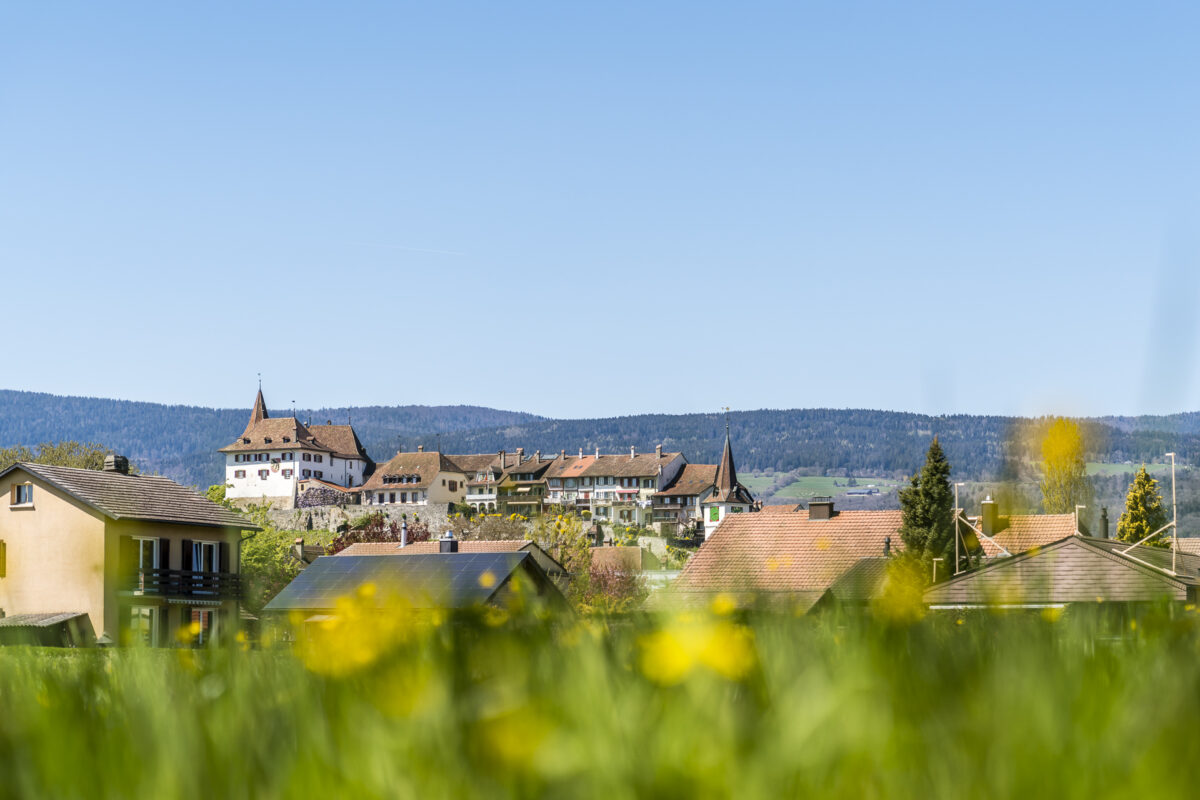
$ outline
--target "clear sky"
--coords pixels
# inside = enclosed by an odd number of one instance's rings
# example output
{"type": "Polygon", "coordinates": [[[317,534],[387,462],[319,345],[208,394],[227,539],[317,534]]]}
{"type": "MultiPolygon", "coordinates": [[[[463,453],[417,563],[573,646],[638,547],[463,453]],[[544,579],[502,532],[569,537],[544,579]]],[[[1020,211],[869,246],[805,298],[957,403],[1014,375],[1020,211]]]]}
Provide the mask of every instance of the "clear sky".
{"type": "Polygon", "coordinates": [[[943,413],[1152,413],[1200,408],[1196,357],[1200,200],[1200,8],[1196,4],[1000,3],[559,3],[6,3],[0,9],[0,305],[10,332],[0,387],[200,405],[249,406],[259,371],[271,405],[474,404],[571,417],[765,407],[863,407],[943,413]]]}

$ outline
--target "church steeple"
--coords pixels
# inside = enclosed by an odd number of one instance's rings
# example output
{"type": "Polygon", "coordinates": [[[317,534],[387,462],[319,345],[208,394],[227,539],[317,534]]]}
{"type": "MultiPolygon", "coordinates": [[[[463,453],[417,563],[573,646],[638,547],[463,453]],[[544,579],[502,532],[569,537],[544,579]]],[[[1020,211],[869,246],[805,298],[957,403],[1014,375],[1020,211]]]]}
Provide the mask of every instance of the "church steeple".
{"type": "Polygon", "coordinates": [[[739,487],[732,452],[728,420],[726,426],[726,437],[722,457],[717,469],[715,498],[724,501],[730,500],[734,498],[736,491],[739,487]]]}
{"type": "Polygon", "coordinates": [[[257,423],[269,417],[262,392],[260,385],[252,411],[249,424],[252,426],[257,423]]]}

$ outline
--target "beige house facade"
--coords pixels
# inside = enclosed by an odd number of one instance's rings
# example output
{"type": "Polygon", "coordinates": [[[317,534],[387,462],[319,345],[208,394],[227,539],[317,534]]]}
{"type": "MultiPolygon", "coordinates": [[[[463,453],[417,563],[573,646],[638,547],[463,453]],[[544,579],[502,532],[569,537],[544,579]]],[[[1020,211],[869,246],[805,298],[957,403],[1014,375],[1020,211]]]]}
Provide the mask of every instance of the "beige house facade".
{"type": "Polygon", "coordinates": [[[239,612],[238,552],[243,531],[258,530],[237,514],[166,478],[128,474],[126,460],[110,456],[104,472],[20,463],[0,474],[0,612],[8,621],[48,614],[86,614],[96,638],[118,644],[173,645],[179,628],[198,630],[192,642],[201,644],[236,631],[239,612]]]}

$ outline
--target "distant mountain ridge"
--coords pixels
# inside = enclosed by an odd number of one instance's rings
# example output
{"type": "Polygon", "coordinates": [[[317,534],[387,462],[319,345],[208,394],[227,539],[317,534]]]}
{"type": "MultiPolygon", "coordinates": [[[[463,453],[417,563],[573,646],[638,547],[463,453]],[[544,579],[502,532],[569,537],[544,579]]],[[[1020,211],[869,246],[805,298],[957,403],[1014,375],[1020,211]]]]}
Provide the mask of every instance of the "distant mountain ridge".
{"type": "MultiPolygon", "coordinates": [[[[798,468],[906,475],[920,467],[931,436],[939,435],[958,478],[973,479],[1001,476],[1006,468],[1006,456],[1037,457],[1011,445],[1013,429],[1023,418],[973,415],[933,416],[903,412],[856,409],[794,409],[733,412],[729,417],[738,469],[787,471],[798,468]]],[[[549,419],[530,414],[472,406],[372,406],[297,411],[299,418],[316,423],[351,421],[372,458],[384,461],[400,448],[437,447],[448,453],[487,452],[524,448],[528,454],[586,451],[626,452],[632,447],[644,452],[661,443],[668,451],[681,451],[691,463],[716,463],[724,436],[725,418],[718,414],[649,414],[598,419],[549,419]]],[[[129,455],[141,469],[202,487],[222,480],[222,460],[215,450],[236,438],[244,428],[250,408],[220,409],[0,390],[0,447],[63,440],[94,441],[129,455]]],[[[1160,459],[1165,451],[1176,451],[1182,463],[1196,463],[1200,455],[1200,413],[1190,412],[1166,416],[1108,417],[1084,421],[1096,460],[1136,461],[1160,459]]],[[[272,415],[291,414],[290,410],[272,410],[272,415]]]]}

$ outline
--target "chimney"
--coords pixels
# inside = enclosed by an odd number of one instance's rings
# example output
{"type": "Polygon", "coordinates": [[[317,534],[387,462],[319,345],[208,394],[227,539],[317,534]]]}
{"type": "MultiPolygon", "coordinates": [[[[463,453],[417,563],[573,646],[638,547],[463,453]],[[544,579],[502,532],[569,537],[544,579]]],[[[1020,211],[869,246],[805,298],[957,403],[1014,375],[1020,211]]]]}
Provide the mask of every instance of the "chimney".
{"type": "Polygon", "coordinates": [[[423,453],[424,451],[424,445],[422,444],[423,445],[418,445],[417,450],[418,453],[423,453]]]}
{"type": "Polygon", "coordinates": [[[535,463],[539,463],[541,459],[541,453],[540,449],[536,450],[535,449],[534,459],[535,463]]]}
{"type": "Polygon", "coordinates": [[[117,454],[110,454],[105,457],[103,470],[106,472],[112,472],[129,475],[129,465],[127,457],[117,454]]]}
{"type": "Polygon", "coordinates": [[[661,458],[663,454],[662,443],[655,446],[656,457],[661,458]]]}
{"type": "Polygon", "coordinates": [[[327,419],[326,425],[329,426],[333,425],[332,424],[332,420],[327,419]]]}
{"type": "Polygon", "coordinates": [[[636,453],[636,447],[631,445],[630,450],[630,458],[631,460],[635,459],[636,453]]]}
{"type": "Polygon", "coordinates": [[[564,460],[565,462],[565,449],[561,449],[563,450],[560,450],[560,459],[564,460]]]}
{"type": "Polygon", "coordinates": [[[516,459],[517,465],[520,465],[524,458],[524,448],[519,446],[516,450],[516,459]]]}
{"type": "Polygon", "coordinates": [[[985,500],[981,503],[981,515],[980,524],[982,532],[986,536],[991,537],[998,533],[999,524],[998,509],[996,502],[988,495],[985,500]]]}
{"type": "Polygon", "coordinates": [[[890,535],[886,535],[884,541],[884,546],[883,550],[885,558],[890,557],[891,551],[891,539],[890,535]]]}
{"type": "Polygon", "coordinates": [[[809,520],[830,520],[834,515],[834,502],[832,497],[824,496],[815,496],[810,499],[808,510],[808,516],[809,520]]]}
{"type": "Polygon", "coordinates": [[[507,468],[506,457],[506,450],[498,450],[499,467],[502,471],[507,468]]]}
{"type": "Polygon", "coordinates": [[[1100,537],[1104,539],[1109,539],[1109,520],[1106,506],[1102,506],[1100,518],[1100,537]]]}
{"type": "Polygon", "coordinates": [[[448,530],[439,540],[439,553],[455,553],[459,552],[459,541],[453,536],[453,532],[448,530]]]}
{"type": "Polygon", "coordinates": [[[292,548],[292,556],[298,561],[302,563],[304,562],[304,539],[301,537],[297,537],[294,541],[292,548]]]}
{"type": "Polygon", "coordinates": [[[578,452],[578,456],[581,460],[583,457],[583,449],[584,448],[580,447],[578,452]]]}
{"type": "Polygon", "coordinates": [[[401,536],[400,547],[403,548],[407,546],[408,527],[406,518],[402,520],[400,531],[401,536]]]}

